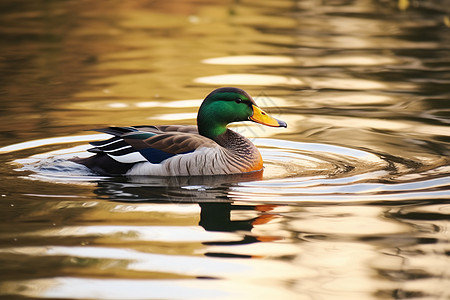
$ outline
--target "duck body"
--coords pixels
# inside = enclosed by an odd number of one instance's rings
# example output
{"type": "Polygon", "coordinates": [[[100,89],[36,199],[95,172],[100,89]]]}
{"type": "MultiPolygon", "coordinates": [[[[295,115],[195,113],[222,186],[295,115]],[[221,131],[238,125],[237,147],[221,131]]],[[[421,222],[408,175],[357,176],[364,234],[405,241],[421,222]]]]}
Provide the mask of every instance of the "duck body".
{"type": "Polygon", "coordinates": [[[262,170],[263,164],[261,156],[257,148],[245,137],[229,129],[223,134],[218,143],[199,134],[196,126],[171,125],[173,126],[154,126],[112,127],[95,130],[115,136],[108,140],[90,143],[95,147],[89,150],[97,155],[76,161],[85,165],[95,172],[104,175],[138,175],[171,176],[219,175],[245,173],[262,170]]]}
{"type": "Polygon", "coordinates": [[[214,91],[206,97],[199,110],[197,121],[198,126],[190,125],[137,126],[129,127],[109,127],[94,130],[113,135],[109,140],[90,142],[93,148],[88,150],[96,155],[86,158],[77,158],[72,161],[82,164],[101,175],[135,175],[158,176],[202,176],[236,174],[263,171],[263,161],[260,153],[250,140],[226,127],[230,122],[249,120],[275,127],[286,127],[286,123],[272,118],[258,108],[252,98],[245,91],[235,88],[221,88],[214,91]]]}

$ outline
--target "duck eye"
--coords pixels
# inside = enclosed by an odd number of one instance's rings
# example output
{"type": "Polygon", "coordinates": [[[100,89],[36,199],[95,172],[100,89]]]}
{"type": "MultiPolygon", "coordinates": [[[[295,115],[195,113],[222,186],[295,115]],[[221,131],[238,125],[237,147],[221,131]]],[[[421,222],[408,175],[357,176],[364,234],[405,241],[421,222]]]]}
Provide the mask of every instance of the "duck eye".
{"type": "Polygon", "coordinates": [[[239,104],[240,103],[242,102],[242,99],[238,98],[234,101],[239,104]]]}

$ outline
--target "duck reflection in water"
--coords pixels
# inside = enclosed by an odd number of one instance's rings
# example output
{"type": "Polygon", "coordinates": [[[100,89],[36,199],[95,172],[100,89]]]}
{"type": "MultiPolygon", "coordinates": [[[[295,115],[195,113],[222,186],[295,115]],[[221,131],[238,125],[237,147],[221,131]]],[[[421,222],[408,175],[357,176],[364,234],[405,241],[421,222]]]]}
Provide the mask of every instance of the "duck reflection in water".
{"type": "MultiPolygon", "coordinates": [[[[274,209],[277,205],[238,205],[231,203],[200,203],[201,211],[199,225],[208,231],[235,232],[246,232],[241,240],[233,241],[203,242],[206,245],[220,245],[224,246],[239,245],[261,242],[273,241],[279,239],[278,237],[270,236],[265,236],[250,234],[255,225],[264,224],[277,217],[275,214],[269,214],[268,212],[274,209]],[[241,220],[232,221],[231,214],[232,211],[244,211],[255,211],[259,213],[257,217],[241,220]]],[[[251,258],[251,255],[247,255],[228,253],[214,253],[210,252],[205,254],[206,256],[223,257],[230,257],[251,258]]]]}
{"type": "MultiPolygon", "coordinates": [[[[207,231],[224,232],[238,232],[243,236],[241,240],[203,242],[207,245],[239,245],[278,240],[278,237],[256,235],[251,232],[255,225],[265,224],[278,216],[270,212],[277,205],[235,204],[232,199],[224,196],[230,187],[238,182],[253,181],[261,178],[262,172],[258,173],[242,174],[231,176],[187,177],[132,177],[126,178],[117,177],[105,182],[99,182],[98,187],[95,191],[99,198],[122,202],[163,203],[182,204],[197,203],[201,208],[199,225],[207,231]],[[232,211],[236,212],[245,211],[252,215],[244,219],[232,220],[232,211]]],[[[207,256],[224,257],[252,257],[249,255],[245,255],[225,253],[206,253],[207,256]]]]}

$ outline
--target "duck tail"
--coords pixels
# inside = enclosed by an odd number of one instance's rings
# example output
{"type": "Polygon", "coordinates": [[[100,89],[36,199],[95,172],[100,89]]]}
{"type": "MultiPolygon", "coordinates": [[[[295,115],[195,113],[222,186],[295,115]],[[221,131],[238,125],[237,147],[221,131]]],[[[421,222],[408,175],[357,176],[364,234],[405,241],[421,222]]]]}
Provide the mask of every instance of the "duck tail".
{"type": "Polygon", "coordinates": [[[132,164],[122,163],[118,162],[104,153],[97,153],[96,155],[85,158],[81,158],[77,157],[69,159],[74,162],[85,166],[100,175],[109,176],[114,176],[126,174],[129,169],[134,165],[132,164]]]}

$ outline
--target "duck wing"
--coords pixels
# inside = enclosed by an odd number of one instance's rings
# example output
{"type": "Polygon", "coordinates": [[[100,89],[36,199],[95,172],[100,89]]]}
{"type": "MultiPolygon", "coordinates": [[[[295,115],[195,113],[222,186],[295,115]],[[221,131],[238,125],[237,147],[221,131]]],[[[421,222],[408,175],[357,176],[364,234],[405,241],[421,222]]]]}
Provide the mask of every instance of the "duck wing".
{"type": "Polygon", "coordinates": [[[162,132],[180,132],[187,133],[198,134],[198,130],[197,126],[193,125],[165,125],[151,126],[146,125],[142,126],[134,126],[132,127],[142,131],[147,131],[152,132],[156,130],[162,132]]]}
{"type": "Polygon", "coordinates": [[[138,131],[156,133],[167,132],[178,132],[187,133],[198,134],[197,126],[193,125],[161,125],[157,126],[149,125],[139,125],[141,126],[117,127],[112,126],[104,128],[93,129],[91,130],[110,134],[116,136],[120,136],[124,134],[138,131]]]}
{"type": "Polygon", "coordinates": [[[113,135],[113,137],[107,140],[91,142],[92,148],[87,151],[97,154],[85,159],[76,159],[75,161],[88,167],[98,173],[105,175],[109,175],[124,174],[136,164],[143,162],[149,162],[152,164],[159,164],[166,160],[175,156],[190,153],[202,147],[217,147],[216,143],[210,139],[199,135],[196,126],[190,126],[173,125],[169,126],[146,126],[124,127],[111,127],[95,129],[93,130],[113,135]]]}
{"type": "Polygon", "coordinates": [[[137,126],[135,127],[112,127],[97,129],[95,131],[111,134],[113,137],[107,140],[92,142],[90,143],[94,148],[87,150],[94,153],[104,153],[119,162],[126,163],[133,163],[147,161],[153,163],[159,163],[175,155],[190,153],[201,147],[212,147],[217,144],[210,139],[199,135],[196,126],[137,126]]]}

